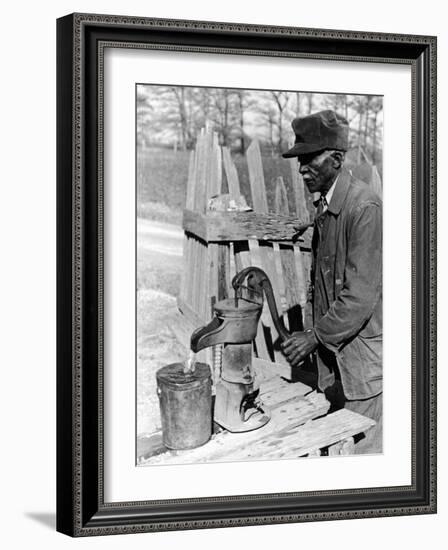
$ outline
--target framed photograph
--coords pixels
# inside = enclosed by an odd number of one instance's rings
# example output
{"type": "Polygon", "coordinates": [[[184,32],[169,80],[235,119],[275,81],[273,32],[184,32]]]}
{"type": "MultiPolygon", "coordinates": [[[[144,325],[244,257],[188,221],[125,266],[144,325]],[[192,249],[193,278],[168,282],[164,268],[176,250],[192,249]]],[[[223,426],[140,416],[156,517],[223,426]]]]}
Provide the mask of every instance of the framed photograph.
{"type": "Polygon", "coordinates": [[[436,510],[436,38],[432,37],[85,14],[72,14],[57,20],[58,262],[58,388],[57,530],[72,536],[80,536],[432,513],[436,510]]]}

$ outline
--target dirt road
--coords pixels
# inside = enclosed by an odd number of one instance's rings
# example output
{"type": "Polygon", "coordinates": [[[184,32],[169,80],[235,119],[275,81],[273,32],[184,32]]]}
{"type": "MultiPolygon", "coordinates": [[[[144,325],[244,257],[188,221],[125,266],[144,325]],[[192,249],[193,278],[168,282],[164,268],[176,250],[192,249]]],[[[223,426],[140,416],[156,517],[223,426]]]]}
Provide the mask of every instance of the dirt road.
{"type": "Polygon", "coordinates": [[[175,317],[179,315],[176,302],[176,297],[179,291],[182,262],[183,233],[181,228],[175,225],[138,218],[137,223],[137,432],[139,436],[153,432],[160,428],[159,404],[156,392],[156,372],[160,367],[173,362],[186,360],[187,350],[180,345],[170,328],[175,317]]]}
{"type": "Polygon", "coordinates": [[[144,250],[165,255],[182,257],[182,250],[183,232],[181,227],[176,225],[155,221],[149,220],[142,218],[137,218],[138,250],[144,250]]]}
{"type": "Polygon", "coordinates": [[[177,297],[179,291],[182,262],[183,233],[181,227],[167,223],[138,218],[137,223],[137,289],[150,289],[160,291],[172,296],[177,297]]]}

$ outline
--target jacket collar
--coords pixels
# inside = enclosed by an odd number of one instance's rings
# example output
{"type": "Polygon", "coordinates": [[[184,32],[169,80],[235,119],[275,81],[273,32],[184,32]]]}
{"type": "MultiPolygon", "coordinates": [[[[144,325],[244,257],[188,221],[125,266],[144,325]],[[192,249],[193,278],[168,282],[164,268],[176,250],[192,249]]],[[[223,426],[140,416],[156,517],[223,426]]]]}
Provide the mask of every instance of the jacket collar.
{"type": "Polygon", "coordinates": [[[330,204],[328,206],[328,211],[337,216],[340,212],[344,203],[351,181],[351,174],[344,168],[342,168],[336,183],[333,194],[331,198],[330,204]]]}

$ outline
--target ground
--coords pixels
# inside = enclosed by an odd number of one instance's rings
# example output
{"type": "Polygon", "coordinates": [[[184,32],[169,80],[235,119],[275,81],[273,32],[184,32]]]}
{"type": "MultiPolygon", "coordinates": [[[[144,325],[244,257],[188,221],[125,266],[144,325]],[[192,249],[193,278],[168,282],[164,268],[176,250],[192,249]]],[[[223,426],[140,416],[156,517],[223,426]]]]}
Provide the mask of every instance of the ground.
{"type": "Polygon", "coordinates": [[[138,218],[137,223],[138,238],[137,257],[137,347],[138,351],[137,362],[137,435],[141,437],[157,431],[160,427],[159,405],[156,390],[156,372],[160,367],[173,362],[186,360],[187,351],[175,337],[172,327],[179,315],[177,308],[176,299],[179,289],[182,266],[182,250],[183,234],[180,226],[168,223],[138,218]]]}

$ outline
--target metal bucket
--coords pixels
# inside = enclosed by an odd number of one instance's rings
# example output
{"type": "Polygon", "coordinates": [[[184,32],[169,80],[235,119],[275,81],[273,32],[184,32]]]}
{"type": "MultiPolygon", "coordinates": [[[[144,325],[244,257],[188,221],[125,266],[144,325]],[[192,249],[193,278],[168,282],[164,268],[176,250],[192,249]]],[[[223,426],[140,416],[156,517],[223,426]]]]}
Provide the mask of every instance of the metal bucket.
{"type": "Polygon", "coordinates": [[[184,373],[184,363],[173,363],[158,370],[156,374],[157,382],[157,391],[159,398],[164,446],[174,450],[191,449],[203,445],[210,439],[212,431],[212,411],[211,372],[209,366],[203,363],[196,363],[194,372],[184,373]]]}

